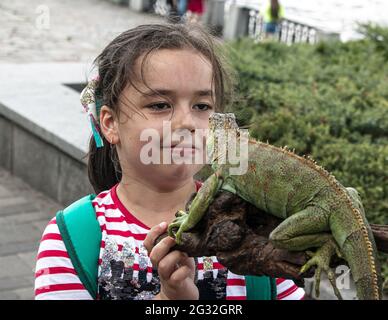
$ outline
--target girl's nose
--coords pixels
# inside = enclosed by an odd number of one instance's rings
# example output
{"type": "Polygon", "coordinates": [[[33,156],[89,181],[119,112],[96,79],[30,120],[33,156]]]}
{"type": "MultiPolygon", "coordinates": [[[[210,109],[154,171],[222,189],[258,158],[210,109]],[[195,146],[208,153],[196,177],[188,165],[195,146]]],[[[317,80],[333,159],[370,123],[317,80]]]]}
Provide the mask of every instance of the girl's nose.
{"type": "Polygon", "coordinates": [[[185,129],[190,131],[194,131],[196,127],[196,124],[194,116],[192,111],[190,107],[179,107],[174,110],[174,114],[172,120],[172,129],[174,130],[181,129],[185,129]]]}

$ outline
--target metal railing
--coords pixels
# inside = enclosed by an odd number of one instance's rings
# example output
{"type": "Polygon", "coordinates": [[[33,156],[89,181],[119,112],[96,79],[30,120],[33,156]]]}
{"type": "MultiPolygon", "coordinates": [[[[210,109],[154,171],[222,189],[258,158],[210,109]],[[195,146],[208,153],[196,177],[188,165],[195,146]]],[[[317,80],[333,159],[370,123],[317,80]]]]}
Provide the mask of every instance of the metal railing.
{"type": "MultiPolygon", "coordinates": [[[[319,30],[311,26],[301,23],[287,19],[282,19],[274,36],[273,39],[289,44],[298,43],[308,43],[312,44],[317,42],[318,38],[319,30]]],[[[249,15],[248,35],[254,39],[254,41],[259,42],[265,39],[265,24],[261,15],[258,10],[251,9],[249,15]]]]}
{"type": "MultiPolygon", "coordinates": [[[[240,36],[248,36],[254,39],[255,43],[265,40],[265,25],[263,18],[258,9],[249,5],[249,1],[235,0],[207,0],[212,2],[207,3],[207,11],[204,16],[203,22],[213,27],[215,18],[217,14],[218,27],[221,29],[220,34],[222,34],[226,27],[232,28],[229,38],[234,38],[240,36]],[[231,20],[230,11],[231,7],[234,10],[242,10],[243,14],[231,20]],[[219,2],[218,6],[212,6],[213,2],[219,2]],[[222,14],[221,11],[220,3],[223,7],[222,14]],[[229,25],[225,24],[225,21],[228,21],[229,25]]],[[[287,44],[300,43],[308,43],[313,44],[321,40],[338,39],[338,34],[329,33],[307,24],[288,19],[282,19],[275,34],[270,38],[287,44]]],[[[149,11],[162,16],[168,17],[171,9],[166,0],[147,0],[149,4],[149,11]]],[[[181,21],[186,21],[185,15],[181,21]]]]}

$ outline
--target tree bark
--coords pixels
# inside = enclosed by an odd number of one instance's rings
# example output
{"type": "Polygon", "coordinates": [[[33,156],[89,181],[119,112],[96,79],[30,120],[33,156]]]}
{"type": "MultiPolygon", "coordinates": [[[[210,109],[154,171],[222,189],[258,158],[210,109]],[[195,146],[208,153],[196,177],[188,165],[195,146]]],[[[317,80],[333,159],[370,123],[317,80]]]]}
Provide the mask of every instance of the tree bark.
{"type": "Polygon", "coordinates": [[[377,249],[381,252],[388,253],[388,225],[385,225],[371,224],[371,228],[376,242],[377,249]]]}

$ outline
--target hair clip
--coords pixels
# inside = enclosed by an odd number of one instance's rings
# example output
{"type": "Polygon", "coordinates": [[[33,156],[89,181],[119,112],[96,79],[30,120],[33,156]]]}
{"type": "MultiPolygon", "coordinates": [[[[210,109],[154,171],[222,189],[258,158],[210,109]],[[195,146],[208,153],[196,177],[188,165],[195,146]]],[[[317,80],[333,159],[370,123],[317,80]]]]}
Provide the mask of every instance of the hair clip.
{"type": "Polygon", "coordinates": [[[89,81],[87,85],[81,93],[80,99],[81,103],[88,115],[89,120],[91,127],[92,132],[96,143],[97,148],[104,147],[101,130],[98,121],[95,119],[98,119],[96,101],[95,91],[97,87],[99,78],[97,77],[89,81]]]}

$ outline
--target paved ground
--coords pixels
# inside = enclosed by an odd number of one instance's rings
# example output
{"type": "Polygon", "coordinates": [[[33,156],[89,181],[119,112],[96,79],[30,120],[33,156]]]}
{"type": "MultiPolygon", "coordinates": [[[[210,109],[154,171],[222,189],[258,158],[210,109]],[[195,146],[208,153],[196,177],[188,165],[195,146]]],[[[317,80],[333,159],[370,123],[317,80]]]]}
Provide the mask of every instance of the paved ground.
{"type": "Polygon", "coordinates": [[[61,206],[42,194],[32,189],[20,179],[13,176],[3,169],[0,168],[0,299],[33,299],[33,290],[36,254],[41,236],[45,227],[49,221],[61,207],[61,206]]]}
{"type": "Polygon", "coordinates": [[[0,5],[0,63],[9,62],[57,62],[80,61],[85,62],[90,61],[118,34],[141,23],[156,23],[164,20],[160,16],[133,12],[126,7],[113,4],[106,0],[1,0],[0,5]]]}

